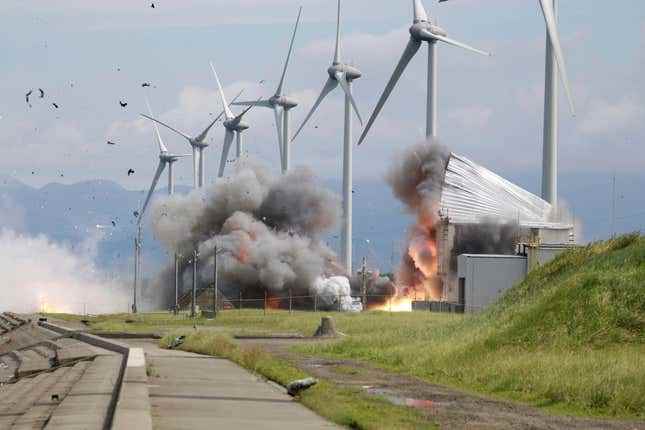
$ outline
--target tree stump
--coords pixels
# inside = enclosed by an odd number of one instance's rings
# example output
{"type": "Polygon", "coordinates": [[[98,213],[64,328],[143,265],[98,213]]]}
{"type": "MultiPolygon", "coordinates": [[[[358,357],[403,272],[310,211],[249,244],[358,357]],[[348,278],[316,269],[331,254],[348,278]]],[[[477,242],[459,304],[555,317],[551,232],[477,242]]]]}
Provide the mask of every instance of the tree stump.
{"type": "Polygon", "coordinates": [[[315,332],[314,337],[337,337],[338,333],[336,329],[335,322],[332,317],[322,317],[320,325],[315,332]]]}

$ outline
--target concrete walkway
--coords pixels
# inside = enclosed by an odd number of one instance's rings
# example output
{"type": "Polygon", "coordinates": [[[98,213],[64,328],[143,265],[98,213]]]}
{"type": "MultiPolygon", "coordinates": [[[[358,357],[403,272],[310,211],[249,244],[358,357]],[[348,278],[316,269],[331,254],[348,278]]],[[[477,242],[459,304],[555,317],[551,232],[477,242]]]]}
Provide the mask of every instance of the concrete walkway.
{"type": "Polygon", "coordinates": [[[134,348],[144,348],[149,377],[149,393],[154,429],[203,429],[224,428],[247,429],[328,429],[337,427],[320,417],[291,398],[281,388],[261,380],[230,361],[178,351],[163,350],[158,347],[156,341],[120,340],[134,348]]]}

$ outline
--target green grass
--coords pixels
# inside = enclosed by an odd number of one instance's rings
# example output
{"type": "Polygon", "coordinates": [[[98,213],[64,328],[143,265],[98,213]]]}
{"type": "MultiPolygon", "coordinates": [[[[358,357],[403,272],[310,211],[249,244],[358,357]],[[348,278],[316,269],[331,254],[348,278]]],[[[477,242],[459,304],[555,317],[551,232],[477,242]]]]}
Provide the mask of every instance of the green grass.
{"type": "MultiPolygon", "coordinates": [[[[428,421],[420,412],[410,408],[394,405],[384,399],[353,389],[340,387],[329,381],[322,380],[315,386],[301,393],[298,398],[300,402],[322,416],[338,424],[355,429],[433,429],[437,427],[428,421]]],[[[193,352],[227,358],[250,370],[284,386],[294,380],[310,376],[283,360],[276,359],[257,347],[238,347],[228,336],[205,330],[188,333],[185,343],[179,349],[193,352]]],[[[160,342],[161,347],[167,347],[179,332],[166,335],[160,342]]]]}
{"type": "MultiPolygon", "coordinates": [[[[349,336],[337,342],[302,346],[296,349],[298,353],[363,361],[388,370],[488,395],[525,402],[557,412],[623,418],[645,418],[645,237],[630,235],[569,251],[545,266],[532,272],[525,281],[510,291],[486,313],[472,316],[443,315],[423,312],[394,314],[371,312],[356,314],[332,313],[340,330],[349,336]]],[[[277,332],[297,332],[311,336],[322,314],[273,312],[265,316],[259,311],[224,311],[215,322],[205,323],[202,327],[226,334],[243,334],[277,332]]],[[[143,315],[135,323],[125,324],[122,316],[99,318],[91,326],[101,330],[113,328],[144,331],[154,327],[165,330],[192,325],[192,320],[178,320],[165,314],[143,315]]]]}

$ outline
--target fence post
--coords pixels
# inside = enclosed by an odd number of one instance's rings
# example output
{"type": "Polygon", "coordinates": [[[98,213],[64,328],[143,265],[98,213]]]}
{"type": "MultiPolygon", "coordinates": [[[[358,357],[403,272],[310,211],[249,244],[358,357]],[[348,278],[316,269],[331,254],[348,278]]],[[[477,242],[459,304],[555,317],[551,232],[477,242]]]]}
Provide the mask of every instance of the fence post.
{"type": "Polygon", "coordinates": [[[265,288],[264,295],[264,314],[266,317],[267,305],[267,291],[265,288]]]}
{"type": "Polygon", "coordinates": [[[341,299],[340,293],[338,296],[338,311],[341,312],[342,312],[341,299]]]}
{"type": "Polygon", "coordinates": [[[315,293],[314,298],[314,312],[317,312],[317,305],[318,297],[317,293],[315,293]]]}
{"type": "Polygon", "coordinates": [[[292,291],[290,287],[289,292],[289,312],[291,315],[292,311],[292,291]]]}
{"type": "Polygon", "coordinates": [[[239,312],[241,315],[242,307],[242,292],[240,289],[239,296],[239,312]]]}

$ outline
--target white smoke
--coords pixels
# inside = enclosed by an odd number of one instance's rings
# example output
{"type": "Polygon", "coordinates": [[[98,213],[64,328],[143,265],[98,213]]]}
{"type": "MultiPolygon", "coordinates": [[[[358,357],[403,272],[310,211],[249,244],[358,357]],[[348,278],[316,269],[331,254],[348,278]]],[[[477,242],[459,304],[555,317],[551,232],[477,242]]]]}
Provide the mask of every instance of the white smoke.
{"type": "Polygon", "coordinates": [[[318,295],[322,304],[330,308],[334,307],[338,308],[340,302],[340,310],[345,311],[351,310],[352,301],[351,292],[351,286],[348,278],[343,276],[335,276],[327,279],[319,277],[312,286],[312,293],[318,295]]]}
{"type": "Polygon", "coordinates": [[[116,281],[109,281],[95,268],[92,258],[99,236],[95,236],[78,248],[81,252],[75,252],[67,246],[54,243],[44,236],[32,237],[4,228],[0,232],[0,311],[29,312],[41,311],[71,313],[103,313],[127,311],[128,299],[121,287],[116,281]]]}

